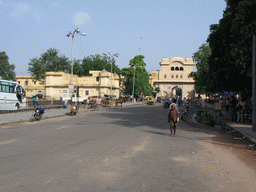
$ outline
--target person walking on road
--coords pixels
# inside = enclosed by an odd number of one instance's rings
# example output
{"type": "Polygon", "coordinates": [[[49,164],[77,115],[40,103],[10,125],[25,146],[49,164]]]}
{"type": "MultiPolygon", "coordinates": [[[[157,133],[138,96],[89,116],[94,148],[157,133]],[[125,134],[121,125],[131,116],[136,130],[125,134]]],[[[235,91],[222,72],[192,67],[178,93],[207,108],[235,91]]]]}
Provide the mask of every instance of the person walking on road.
{"type": "Polygon", "coordinates": [[[170,129],[171,135],[171,137],[173,132],[172,132],[174,129],[174,134],[175,136],[177,126],[179,119],[179,115],[178,111],[175,106],[175,104],[171,104],[171,109],[169,110],[168,117],[168,121],[170,125],[170,129]]]}

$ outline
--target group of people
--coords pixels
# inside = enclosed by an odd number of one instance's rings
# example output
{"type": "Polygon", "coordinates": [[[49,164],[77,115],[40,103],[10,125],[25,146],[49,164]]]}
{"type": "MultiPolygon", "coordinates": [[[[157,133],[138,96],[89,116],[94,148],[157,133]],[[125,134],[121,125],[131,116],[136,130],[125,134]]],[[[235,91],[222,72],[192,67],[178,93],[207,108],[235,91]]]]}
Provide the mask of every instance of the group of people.
{"type": "Polygon", "coordinates": [[[239,96],[238,99],[236,97],[232,96],[231,97],[221,98],[219,99],[219,103],[222,103],[222,106],[226,108],[226,112],[230,115],[232,121],[235,122],[244,122],[245,120],[250,121],[249,117],[251,113],[252,107],[251,97],[246,98],[242,98],[242,96],[239,96]],[[246,113],[246,118],[245,116],[246,113]]]}
{"type": "Polygon", "coordinates": [[[172,97],[174,98],[167,99],[165,100],[165,104],[168,104],[170,106],[171,103],[175,103],[175,105],[178,101],[178,106],[181,106],[182,104],[186,107],[187,106],[189,102],[187,98],[185,97],[184,97],[183,101],[181,97],[172,97]]]}

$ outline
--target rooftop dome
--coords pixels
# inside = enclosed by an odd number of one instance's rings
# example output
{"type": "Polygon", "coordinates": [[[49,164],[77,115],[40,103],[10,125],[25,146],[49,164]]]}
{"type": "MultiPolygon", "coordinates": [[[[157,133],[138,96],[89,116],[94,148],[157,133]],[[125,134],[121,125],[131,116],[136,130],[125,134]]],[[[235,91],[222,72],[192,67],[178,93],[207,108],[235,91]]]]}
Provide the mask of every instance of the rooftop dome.
{"type": "Polygon", "coordinates": [[[169,62],[171,63],[172,62],[179,61],[184,64],[185,63],[185,59],[181,57],[175,57],[171,58],[169,62]]]}

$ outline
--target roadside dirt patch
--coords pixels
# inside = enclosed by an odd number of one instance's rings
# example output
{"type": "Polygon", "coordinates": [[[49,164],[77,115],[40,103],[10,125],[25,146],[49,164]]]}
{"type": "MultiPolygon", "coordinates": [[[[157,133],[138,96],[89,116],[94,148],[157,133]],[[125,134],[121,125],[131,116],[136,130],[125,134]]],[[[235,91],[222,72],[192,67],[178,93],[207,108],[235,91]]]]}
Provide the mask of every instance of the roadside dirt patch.
{"type": "Polygon", "coordinates": [[[190,121],[186,121],[185,123],[192,127],[202,129],[202,131],[213,131],[215,135],[216,136],[211,138],[210,142],[216,145],[218,145],[222,147],[238,157],[239,159],[252,168],[256,171],[256,146],[250,141],[238,132],[234,130],[233,131],[225,130],[221,131],[217,130],[213,127],[207,126],[197,123],[190,121]]]}

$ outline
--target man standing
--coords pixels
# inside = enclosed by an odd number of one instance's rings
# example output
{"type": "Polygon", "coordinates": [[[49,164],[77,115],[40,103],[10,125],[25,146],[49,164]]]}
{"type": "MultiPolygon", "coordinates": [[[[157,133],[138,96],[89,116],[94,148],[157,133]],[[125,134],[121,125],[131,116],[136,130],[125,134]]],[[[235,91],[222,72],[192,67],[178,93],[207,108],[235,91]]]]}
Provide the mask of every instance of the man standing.
{"type": "Polygon", "coordinates": [[[235,121],[236,117],[236,111],[237,99],[233,96],[232,95],[230,104],[231,110],[231,120],[234,121],[235,121]]]}
{"type": "Polygon", "coordinates": [[[186,107],[188,103],[187,99],[186,98],[185,96],[184,99],[184,106],[186,107]]]}

